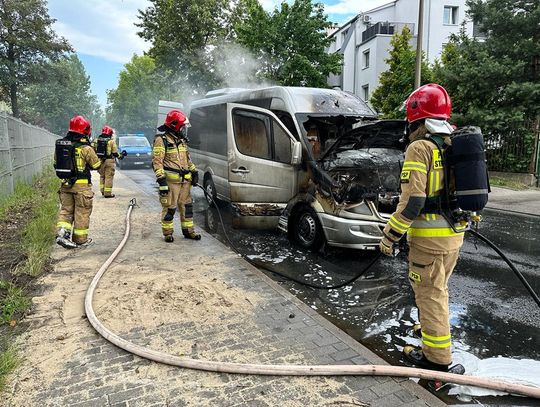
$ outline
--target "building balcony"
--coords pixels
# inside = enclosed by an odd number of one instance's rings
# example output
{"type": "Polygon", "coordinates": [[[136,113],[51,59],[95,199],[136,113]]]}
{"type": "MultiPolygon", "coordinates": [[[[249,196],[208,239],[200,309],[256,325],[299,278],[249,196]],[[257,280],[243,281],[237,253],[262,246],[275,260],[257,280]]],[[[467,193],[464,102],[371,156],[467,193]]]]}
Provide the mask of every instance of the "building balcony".
{"type": "Polygon", "coordinates": [[[402,31],[404,27],[408,27],[412,34],[414,31],[414,23],[382,22],[375,23],[377,24],[369,26],[366,30],[362,32],[362,44],[370,40],[380,34],[389,35],[393,35],[402,31]]]}

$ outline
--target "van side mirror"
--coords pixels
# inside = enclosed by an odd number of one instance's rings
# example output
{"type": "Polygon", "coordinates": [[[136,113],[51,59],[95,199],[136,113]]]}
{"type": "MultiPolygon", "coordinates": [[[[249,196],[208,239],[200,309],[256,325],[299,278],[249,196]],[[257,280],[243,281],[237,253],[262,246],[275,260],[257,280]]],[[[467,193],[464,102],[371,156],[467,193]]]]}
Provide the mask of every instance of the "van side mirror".
{"type": "Polygon", "coordinates": [[[294,141],[293,144],[292,149],[292,153],[291,164],[294,165],[299,165],[302,161],[302,144],[298,141],[294,141]]]}

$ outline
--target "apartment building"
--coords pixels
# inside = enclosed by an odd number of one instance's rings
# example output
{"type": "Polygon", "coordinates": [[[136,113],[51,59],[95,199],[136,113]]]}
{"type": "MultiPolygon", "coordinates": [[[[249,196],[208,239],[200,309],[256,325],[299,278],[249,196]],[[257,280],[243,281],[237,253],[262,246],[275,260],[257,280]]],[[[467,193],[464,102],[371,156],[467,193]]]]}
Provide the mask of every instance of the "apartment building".
{"type": "MultiPolygon", "coordinates": [[[[391,37],[407,26],[413,34],[412,45],[415,49],[418,29],[419,0],[395,0],[386,4],[359,14],[339,28],[336,27],[330,35],[334,40],[328,49],[329,53],[338,52],[342,53],[344,58],[342,74],[329,76],[329,85],[355,94],[367,102],[371,94],[378,86],[380,74],[389,68],[385,61],[389,55],[391,37]]],[[[473,36],[476,32],[476,28],[466,15],[466,0],[424,0],[424,21],[423,50],[431,63],[440,56],[443,48],[451,34],[458,33],[463,23],[467,34],[473,36]]]]}

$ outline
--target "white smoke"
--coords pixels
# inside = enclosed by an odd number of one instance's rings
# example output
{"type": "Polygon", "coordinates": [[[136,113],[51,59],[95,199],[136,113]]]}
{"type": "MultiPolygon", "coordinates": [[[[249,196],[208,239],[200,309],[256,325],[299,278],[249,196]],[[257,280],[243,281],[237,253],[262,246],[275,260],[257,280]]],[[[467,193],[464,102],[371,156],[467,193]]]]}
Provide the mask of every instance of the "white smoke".
{"type": "Polygon", "coordinates": [[[224,87],[237,88],[258,88],[276,85],[269,81],[260,79],[260,75],[262,71],[265,61],[257,58],[248,50],[240,44],[234,43],[222,43],[214,48],[212,52],[215,66],[214,67],[216,76],[224,83],[224,87]]]}

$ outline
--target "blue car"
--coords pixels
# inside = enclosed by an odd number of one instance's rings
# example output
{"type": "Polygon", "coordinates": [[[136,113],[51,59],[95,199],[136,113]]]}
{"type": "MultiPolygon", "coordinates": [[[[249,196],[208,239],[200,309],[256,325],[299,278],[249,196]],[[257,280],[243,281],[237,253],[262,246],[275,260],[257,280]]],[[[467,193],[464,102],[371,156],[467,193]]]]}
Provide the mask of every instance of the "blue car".
{"type": "Polygon", "coordinates": [[[151,161],[152,147],[146,138],[141,135],[118,135],[118,148],[119,152],[126,151],[127,153],[123,160],[117,160],[117,164],[119,168],[138,167],[150,168],[152,163],[151,161]]]}

